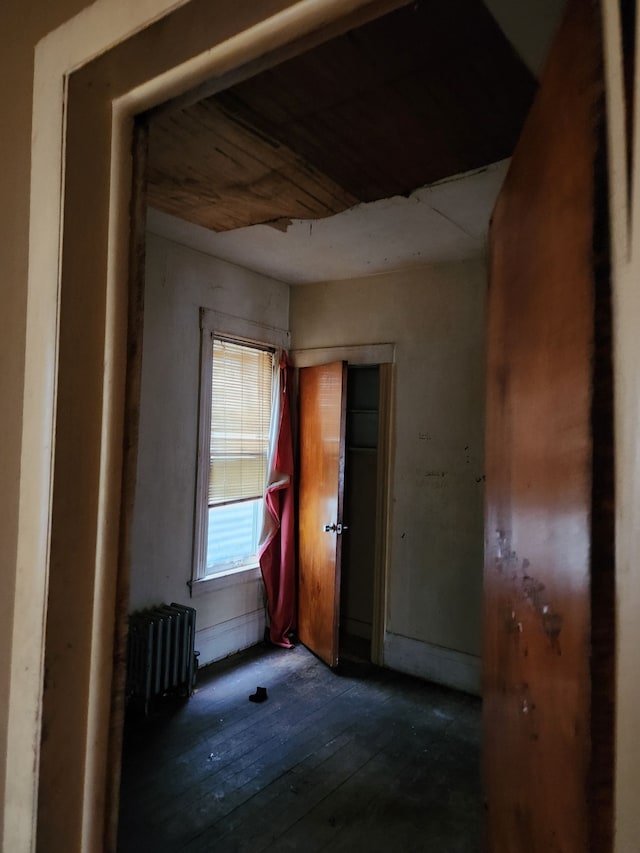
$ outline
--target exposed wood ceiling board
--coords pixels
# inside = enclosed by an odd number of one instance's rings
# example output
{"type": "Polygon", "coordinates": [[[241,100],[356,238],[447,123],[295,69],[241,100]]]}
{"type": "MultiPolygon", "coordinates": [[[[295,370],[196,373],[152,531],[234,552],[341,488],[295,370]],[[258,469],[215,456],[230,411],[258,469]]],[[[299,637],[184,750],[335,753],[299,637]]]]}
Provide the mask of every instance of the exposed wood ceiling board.
{"type": "MultiPolygon", "coordinates": [[[[393,82],[392,87],[403,101],[413,104],[416,116],[425,122],[437,111],[443,118],[437,129],[440,137],[450,152],[453,152],[458,162],[470,162],[478,157],[478,147],[477,139],[465,132],[468,117],[458,108],[454,99],[446,94],[443,86],[439,85],[435,91],[421,75],[416,75],[393,82]]],[[[481,155],[484,161],[484,150],[481,155]]]]}
{"type": "Polygon", "coordinates": [[[344,210],[358,201],[280,143],[248,131],[231,119],[214,103],[200,103],[175,114],[163,115],[154,120],[150,137],[148,199],[152,206],[215,230],[225,230],[280,218],[319,218],[344,210]]]}
{"type": "Polygon", "coordinates": [[[278,126],[288,124],[331,108],[340,102],[353,100],[368,90],[375,89],[389,80],[389,67],[372,65],[362,53],[354,33],[349,33],[309,52],[296,57],[215,96],[213,100],[218,100],[232,111],[235,103],[243,115],[258,103],[261,107],[259,113],[266,120],[278,126]]]}
{"type": "MultiPolygon", "coordinates": [[[[363,148],[380,144],[380,140],[372,137],[365,139],[366,129],[353,129],[354,117],[352,104],[352,113],[346,117],[327,110],[309,116],[296,127],[296,145],[313,153],[310,160],[324,175],[326,164],[332,165],[334,173],[332,179],[337,185],[344,186],[350,183],[357,191],[345,190],[350,195],[361,201],[369,200],[360,195],[359,188],[364,187],[373,187],[372,193],[377,199],[397,192],[397,181],[390,194],[385,183],[379,184],[383,177],[379,168],[363,155],[363,148]]],[[[233,113],[248,130],[255,126],[255,114],[240,102],[233,113]]],[[[387,120],[380,131],[384,142],[390,134],[391,121],[387,120]]],[[[376,108],[373,124],[377,126],[380,122],[376,108]]],[[[228,102],[226,96],[222,102],[227,106],[228,102]]]]}
{"type": "Polygon", "coordinates": [[[168,116],[154,124],[153,131],[150,135],[149,156],[153,168],[167,171],[184,161],[184,171],[209,170],[214,179],[213,183],[217,192],[249,183],[274,170],[298,165],[300,160],[281,144],[247,132],[234,121],[230,121],[222,110],[213,104],[206,106],[197,104],[176,116],[168,116]]]}
{"type": "Polygon", "coordinates": [[[339,212],[359,202],[406,194],[419,187],[509,156],[536,84],[521,63],[479,0],[449,0],[444,4],[433,1],[402,9],[290,60],[211,98],[174,113],[159,114],[151,123],[149,201],[160,209],[218,231],[281,219],[318,218],[339,212]]]}
{"type": "Polygon", "coordinates": [[[336,130],[336,140],[325,150],[320,150],[312,156],[322,169],[364,202],[374,201],[396,195],[406,195],[418,187],[436,181],[442,177],[465,171],[464,162],[444,137],[441,127],[436,130],[420,119],[410,107],[402,102],[388,86],[383,86],[374,93],[365,95],[356,102],[339,105],[333,110],[309,124],[309,131],[305,136],[309,141],[310,146],[329,133],[329,127],[336,130]]]}
{"type": "Polygon", "coordinates": [[[405,194],[420,185],[508,156],[513,147],[533,96],[536,83],[479,0],[450,0],[446,3],[425,3],[400,10],[274,68],[217,96],[241,121],[286,143],[361,200],[381,198],[380,192],[405,194]],[[425,171],[418,180],[409,184],[396,179],[392,190],[384,179],[382,191],[376,182],[385,171],[414,158],[425,171]],[[371,114],[368,123],[376,125],[377,133],[371,137],[358,119],[368,110],[371,114]],[[412,112],[413,139],[402,134],[403,116],[412,112]],[[386,98],[383,106],[378,102],[386,86],[398,94],[395,103],[386,98]],[[388,151],[382,167],[375,154],[385,147],[388,151]],[[465,145],[452,143],[454,139],[465,140],[465,145]]]}
{"type": "MultiPolygon", "coordinates": [[[[469,126],[470,108],[466,113],[454,107],[451,119],[436,122],[420,115],[430,97],[430,89],[417,81],[410,92],[415,95],[415,102],[399,95],[391,86],[383,86],[351,102],[337,104],[330,110],[308,117],[294,129],[295,145],[309,159],[353,195],[366,202],[396,195],[406,195],[417,187],[485,165],[496,151],[498,160],[509,155],[514,139],[501,142],[500,137],[491,145],[479,144],[479,136],[469,126]]],[[[432,101],[432,113],[437,110],[442,117],[447,116],[454,99],[444,98],[442,104],[432,101]]],[[[492,129],[490,138],[497,136],[492,129]]]]}
{"type": "MultiPolygon", "coordinates": [[[[466,85],[457,87],[474,94],[478,83],[490,93],[483,98],[506,98],[510,112],[519,107],[527,111],[538,84],[482,0],[423,0],[368,24],[352,34],[358,43],[360,56],[385,69],[385,79],[392,82],[418,73],[424,77],[432,74],[434,79],[457,78],[466,85]]],[[[527,0],[517,0],[516,6],[527,6],[527,0]]]]}
{"type": "MultiPolygon", "coordinates": [[[[477,90],[470,88],[467,81],[457,76],[438,78],[436,86],[432,75],[424,69],[410,78],[405,78],[393,84],[401,102],[410,103],[416,119],[420,120],[425,128],[437,133],[452,148],[457,151],[466,164],[465,169],[476,168],[509,156],[512,152],[527,114],[520,99],[511,100],[509,94],[505,94],[506,86],[489,96],[479,94],[488,90],[480,75],[470,69],[466,74],[477,79],[477,90]],[[514,102],[520,105],[514,109],[514,102]]],[[[450,175],[440,175],[438,179],[450,175]]]]}
{"type": "MultiPolygon", "coordinates": [[[[406,194],[419,186],[462,171],[467,160],[458,154],[459,144],[452,144],[442,125],[436,128],[421,119],[412,108],[401,100],[389,86],[382,86],[374,92],[365,93],[357,100],[337,104],[330,109],[307,117],[293,129],[296,149],[305,151],[305,156],[338,184],[347,188],[350,194],[365,202],[400,194],[406,194]]],[[[253,117],[244,114],[243,120],[250,124],[253,117]]]]}

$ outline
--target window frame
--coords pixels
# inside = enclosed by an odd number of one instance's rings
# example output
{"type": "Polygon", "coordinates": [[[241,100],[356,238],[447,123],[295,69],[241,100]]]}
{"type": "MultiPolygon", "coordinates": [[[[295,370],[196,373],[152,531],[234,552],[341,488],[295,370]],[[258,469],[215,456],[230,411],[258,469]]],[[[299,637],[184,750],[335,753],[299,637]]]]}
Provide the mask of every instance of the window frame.
{"type": "Polygon", "coordinates": [[[200,308],[200,370],[197,449],[193,549],[190,585],[193,594],[213,585],[223,587],[236,580],[235,576],[251,573],[259,578],[259,567],[257,562],[234,567],[214,573],[207,573],[208,491],[209,486],[212,376],[212,350],[214,337],[223,338],[242,345],[275,350],[288,350],[290,343],[289,331],[207,309],[200,308]]]}

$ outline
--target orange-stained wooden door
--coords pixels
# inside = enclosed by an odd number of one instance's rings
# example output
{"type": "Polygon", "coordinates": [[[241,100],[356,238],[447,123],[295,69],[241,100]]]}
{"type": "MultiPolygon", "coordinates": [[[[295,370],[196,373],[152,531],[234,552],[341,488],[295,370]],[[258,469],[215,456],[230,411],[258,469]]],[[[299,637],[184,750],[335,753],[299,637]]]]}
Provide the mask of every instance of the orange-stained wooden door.
{"type": "Polygon", "coordinates": [[[496,206],[491,229],[487,396],[484,610],[484,772],[487,809],[485,853],[605,853],[611,850],[613,691],[613,529],[612,428],[606,165],[601,39],[598,5],[590,0],[571,0],[496,206]]]}
{"type": "Polygon", "coordinates": [[[346,389],[347,365],[341,361],[331,364],[301,369],[299,373],[299,436],[300,458],[299,501],[299,583],[298,632],[301,642],[332,667],[338,664],[341,537],[339,530],[342,523],[345,456],[346,389]]]}

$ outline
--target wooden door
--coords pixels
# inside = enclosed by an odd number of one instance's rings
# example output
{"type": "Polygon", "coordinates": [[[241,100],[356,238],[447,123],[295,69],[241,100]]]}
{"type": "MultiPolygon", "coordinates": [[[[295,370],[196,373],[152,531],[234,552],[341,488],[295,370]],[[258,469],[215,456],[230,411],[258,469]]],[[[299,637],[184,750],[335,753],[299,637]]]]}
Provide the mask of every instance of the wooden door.
{"type": "Polygon", "coordinates": [[[346,391],[347,363],[337,362],[331,364],[300,369],[299,378],[300,487],[299,492],[299,591],[298,630],[300,641],[332,667],[338,664],[341,534],[344,484],[345,450],[346,391]]]}
{"type": "Polygon", "coordinates": [[[484,755],[487,853],[604,853],[611,849],[613,614],[613,505],[607,200],[601,41],[598,5],[588,0],[571,0],[495,209],[491,231],[487,407],[484,626],[484,755]]]}

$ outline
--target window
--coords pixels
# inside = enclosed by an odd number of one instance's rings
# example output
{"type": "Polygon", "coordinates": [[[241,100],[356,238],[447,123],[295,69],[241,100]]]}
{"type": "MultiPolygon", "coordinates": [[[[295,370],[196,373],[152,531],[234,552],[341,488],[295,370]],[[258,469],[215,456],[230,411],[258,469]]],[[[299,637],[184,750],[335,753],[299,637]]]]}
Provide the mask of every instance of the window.
{"type": "Polygon", "coordinates": [[[256,561],[258,543],[262,522],[263,498],[266,479],[271,410],[271,397],[273,370],[273,355],[271,351],[213,336],[212,342],[211,405],[209,437],[209,471],[207,497],[207,538],[205,574],[212,574],[256,561]]]}
{"type": "Polygon", "coordinates": [[[278,362],[276,351],[289,348],[289,332],[280,329],[202,308],[200,312],[201,339],[199,408],[193,560],[191,578],[192,593],[227,584],[226,576],[251,569],[257,573],[257,548],[263,520],[263,496],[266,482],[274,371],[278,362]]]}

